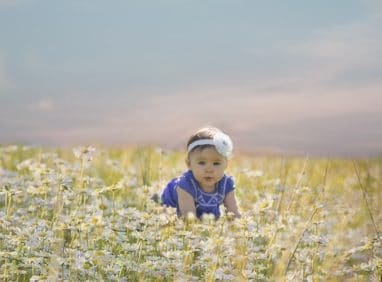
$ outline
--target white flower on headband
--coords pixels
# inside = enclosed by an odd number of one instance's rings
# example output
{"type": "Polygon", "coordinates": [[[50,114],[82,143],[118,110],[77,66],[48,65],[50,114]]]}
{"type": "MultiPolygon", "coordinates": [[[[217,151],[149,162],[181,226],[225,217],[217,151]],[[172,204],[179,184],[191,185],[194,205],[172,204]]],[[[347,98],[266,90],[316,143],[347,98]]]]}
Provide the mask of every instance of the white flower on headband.
{"type": "Polygon", "coordinates": [[[222,155],[228,158],[232,155],[233,147],[232,141],[231,140],[229,136],[221,132],[219,132],[214,136],[213,141],[215,147],[218,152],[222,155]]]}
{"type": "Polygon", "coordinates": [[[220,132],[215,135],[213,139],[200,139],[193,142],[188,146],[188,152],[191,152],[195,147],[205,145],[212,145],[215,147],[219,154],[220,154],[227,158],[230,158],[232,154],[233,146],[232,142],[229,136],[221,132],[220,132]]]}

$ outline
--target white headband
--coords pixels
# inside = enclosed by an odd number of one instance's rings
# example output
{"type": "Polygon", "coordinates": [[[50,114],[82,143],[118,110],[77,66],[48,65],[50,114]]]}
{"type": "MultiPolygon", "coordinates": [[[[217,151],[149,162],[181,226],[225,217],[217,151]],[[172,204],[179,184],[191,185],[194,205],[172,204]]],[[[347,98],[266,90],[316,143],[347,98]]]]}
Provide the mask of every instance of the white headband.
{"type": "Polygon", "coordinates": [[[197,140],[193,142],[187,147],[188,153],[192,151],[196,146],[207,145],[213,145],[220,154],[227,158],[228,158],[232,155],[233,145],[231,140],[229,136],[221,132],[220,132],[216,134],[215,135],[213,139],[203,139],[197,140]]]}

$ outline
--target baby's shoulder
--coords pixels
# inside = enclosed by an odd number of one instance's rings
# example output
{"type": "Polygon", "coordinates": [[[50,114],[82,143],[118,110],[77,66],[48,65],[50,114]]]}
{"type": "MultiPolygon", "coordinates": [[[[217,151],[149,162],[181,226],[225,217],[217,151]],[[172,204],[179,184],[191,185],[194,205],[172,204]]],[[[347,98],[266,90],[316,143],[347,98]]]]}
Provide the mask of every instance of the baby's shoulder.
{"type": "Polygon", "coordinates": [[[187,172],[185,172],[177,178],[176,178],[175,182],[177,186],[182,188],[186,190],[187,190],[191,189],[193,185],[192,184],[192,180],[190,176],[189,176],[187,172]]]}
{"type": "Polygon", "coordinates": [[[234,185],[235,181],[233,176],[225,174],[223,178],[223,179],[227,186],[228,185],[234,185]]]}
{"type": "Polygon", "coordinates": [[[188,172],[184,172],[183,174],[178,177],[176,181],[177,181],[178,184],[183,185],[181,184],[185,185],[189,185],[191,178],[188,172]]]}
{"type": "Polygon", "coordinates": [[[224,175],[224,176],[221,181],[218,189],[220,194],[224,195],[224,196],[230,192],[231,191],[235,189],[235,182],[233,177],[228,175],[224,175]]]}

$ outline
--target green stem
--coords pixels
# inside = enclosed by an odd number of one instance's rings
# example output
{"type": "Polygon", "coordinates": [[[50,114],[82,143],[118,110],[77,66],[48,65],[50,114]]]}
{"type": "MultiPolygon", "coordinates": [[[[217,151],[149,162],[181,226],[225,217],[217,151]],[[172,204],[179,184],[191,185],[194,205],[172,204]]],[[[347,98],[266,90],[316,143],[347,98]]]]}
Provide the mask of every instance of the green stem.
{"type": "Polygon", "coordinates": [[[308,228],[312,220],[318,209],[316,207],[313,212],[310,217],[310,218],[306,224],[305,228],[304,229],[300,235],[298,240],[291,255],[290,255],[287,266],[285,270],[285,277],[287,273],[293,258],[302,239],[304,234],[308,228]]]}
{"type": "Polygon", "coordinates": [[[373,216],[370,206],[368,202],[366,191],[362,184],[360,177],[359,171],[357,166],[354,160],[353,159],[353,164],[358,180],[360,188],[362,192],[363,197],[365,201],[368,212],[369,215],[375,231],[377,238],[379,238],[379,232],[373,216]]]}

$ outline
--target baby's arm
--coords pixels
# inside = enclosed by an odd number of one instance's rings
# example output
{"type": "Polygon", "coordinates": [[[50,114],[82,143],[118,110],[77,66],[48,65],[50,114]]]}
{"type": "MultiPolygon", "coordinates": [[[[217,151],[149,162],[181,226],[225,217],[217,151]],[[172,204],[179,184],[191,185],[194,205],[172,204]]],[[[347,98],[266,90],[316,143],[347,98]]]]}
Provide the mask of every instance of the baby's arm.
{"type": "Polygon", "coordinates": [[[178,202],[180,214],[182,217],[186,216],[190,213],[196,216],[196,209],[193,197],[192,196],[192,195],[187,192],[179,187],[178,186],[176,190],[177,192],[178,198],[178,202]]]}
{"type": "Polygon", "coordinates": [[[226,195],[224,200],[223,203],[227,210],[227,212],[232,212],[235,216],[236,218],[240,218],[241,216],[240,212],[239,211],[234,191],[231,191],[226,195]]]}

